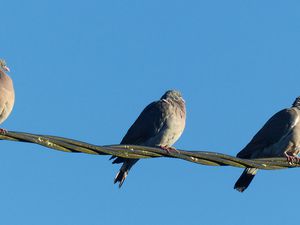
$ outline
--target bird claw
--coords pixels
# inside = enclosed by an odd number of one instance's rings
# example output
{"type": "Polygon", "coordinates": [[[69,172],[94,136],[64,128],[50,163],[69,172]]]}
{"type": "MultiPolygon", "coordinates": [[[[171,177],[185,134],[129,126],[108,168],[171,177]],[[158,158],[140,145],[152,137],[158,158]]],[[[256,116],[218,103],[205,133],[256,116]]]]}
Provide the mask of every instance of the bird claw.
{"type": "Polygon", "coordinates": [[[284,153],[286,157],[289,164],[292,165],[295,163],[300,163],[300,157],[292,155],[288,155],[288,153],[284,153]]]}
{"type": "Polygon", "coordinates": [[[6,129],[0,128],[0,134],[4,135],[7,134],[8,131],[6,129]]]}
{"type": "Polygon", "coordinates": [[[160,148],[166,151],[167,151],[167,153],[171,155],[173,151],[174,154],[174,152],[178,154],[180,153],[177,149],[171,146],[165,146],[167,145],[163,146],[159,146],[160,148]]]}

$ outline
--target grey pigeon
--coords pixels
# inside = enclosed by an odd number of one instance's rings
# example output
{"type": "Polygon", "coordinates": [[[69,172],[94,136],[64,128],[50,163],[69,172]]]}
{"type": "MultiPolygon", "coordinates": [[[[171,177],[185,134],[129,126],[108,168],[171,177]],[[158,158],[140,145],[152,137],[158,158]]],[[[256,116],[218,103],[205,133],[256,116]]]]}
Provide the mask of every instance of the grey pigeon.
{"type": "MultiPolygon", "coordinates": [[[[145,108],[127,132],[120,144],[127,144],[160,147],[168,151],[175,148],[171,147],[180,137],[185,127],[186,113],[185,102],[180,93],[180,92],[173,90],[168,90],[158,101],[154,101],[145,108]]],[[[119,187],[121,187],[130,169],[139,159],[128,159],[120,157],[113,157],[111,159],[115,158],[113,163],[123,163],[113,182],[115,183],[119,182],[119,187]]]]}
{"type": "MultiPolygon", "coordinates": [[[[252,159],[257,158],[280,157],[285,156],[290,163],[292,163],[295,161],[299,161],[299,157],[297,156],[300,152],[300,95],[294,102],[291,108],[284,109],[278,112],[270,118],[262,128],[258,132],[253,138],[248,145],[237,154],[237,157],[241,158],[252,159]]],[[[258,170],[259,169],[253,168],[246,168],[240,177],[235,184],[234,188],[239,191],[242,192],[248,187],[258,170]]]]}
{"type": "MultiPolygon", "coordinates": [[[[10,70],[7,66],[5,61],[1,59],[0,60],[0,124],[4,122],[10,114],[12,110],[14,103],[15,97],[13,85],[11,78],[4,72],[10,72],[10,70]]],[[[0,128],[0,133],[4,133],[7,131],[4,129],[0,128]]]]}

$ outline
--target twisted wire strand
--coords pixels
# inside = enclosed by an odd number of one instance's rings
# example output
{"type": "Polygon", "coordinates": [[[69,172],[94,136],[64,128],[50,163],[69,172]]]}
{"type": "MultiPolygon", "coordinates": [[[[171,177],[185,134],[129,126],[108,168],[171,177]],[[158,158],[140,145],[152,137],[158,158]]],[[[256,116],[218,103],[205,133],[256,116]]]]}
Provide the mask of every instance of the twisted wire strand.
{"type": "Polygon", "coordinates": [[[220,153],[205,151],[195,151],[181,150],[167,151],[160,148],[143,146],[133,145],[106,145],[102,146],[94,145],[88,143],[67,138],[49,135],[42,135],[20,132],[10,131],[0,135],[0,140],[4,140],[22,142],[32,143],[53,149],[66,152],[91,154],[100,155],[110,155],[128,158],[152,158],[161,157],[176,158],[203,165],[218,166],[229,166],[245,168],[246,167],[256,167],[254,168],[269,170],[299,167],[300,163],[288,163],[285,157],[277,158],[263,158],[250,160],[248,159],[243,159],[220,153]]]}

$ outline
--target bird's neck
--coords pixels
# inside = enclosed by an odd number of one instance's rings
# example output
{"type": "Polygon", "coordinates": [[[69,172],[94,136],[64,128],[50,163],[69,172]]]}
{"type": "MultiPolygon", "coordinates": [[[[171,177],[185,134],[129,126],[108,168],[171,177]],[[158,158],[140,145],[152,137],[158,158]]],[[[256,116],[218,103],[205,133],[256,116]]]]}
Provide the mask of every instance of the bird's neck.
{"type": "Polygon", "coordinates": [[[173,105],[173,106],[177,104],[178,105],[180,110],[184,112],[186,111],[186,109],[184,101],[178,100],[168,98],[164,100],[166,101],[172,105],[173,105]]]}
{"type": "Polygon", "coordinates": [[[0,70],[0,77],[2,78],[3,77],[7,77],[6,73],[1,69],[0,70]]]}
{"type": "Polygon", "coordinates": [[[0,68],[0,78],[1,82],[7,82],[8,84],[12,83],[12,81],[10,77],[2,70],[0,68]]]}

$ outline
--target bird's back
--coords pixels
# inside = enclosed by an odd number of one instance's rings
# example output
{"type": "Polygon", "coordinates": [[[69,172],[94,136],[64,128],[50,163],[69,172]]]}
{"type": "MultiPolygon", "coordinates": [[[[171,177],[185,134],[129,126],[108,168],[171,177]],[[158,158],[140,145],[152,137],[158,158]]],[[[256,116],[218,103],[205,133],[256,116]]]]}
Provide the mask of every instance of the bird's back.
{"type": "Polygon", "coordinates": [[[178,109],[178,105],[170,101],[169,101],[163,99],[158,101],[153,102],[146,107],[139,116],[133,124],[129,129],[124,137],[121,142],[121,144],[136,144],[154,146],[159,145],[163,142],[167,141],[163,139],[172,139],[172,137],[170,138],[167,136],[174,136],[175,141],[172,144],[177,140],[183,131],[185,124],[185,112],[182,111],[182,109],[178,109]],[[173,135],[173,133],[177,133],[177,135],[173,135]],[[177,117],[180,116],[180,119],[177,117]]]}
{"type": "Polygon", "coordinates": [[[269,119],[265,124],[257,133],[247,145],[237,155],[237,157],[244,158],[269,157],[267,156],[272,155],[274,156],[274,151],[281,151],[276,145],[280,144],[284,146],[279,142],[289,135],[292,129],[295,124],[295,122],[298,117],[297,109],[293,108],[284,109],[278,112],[269,119]]]}

